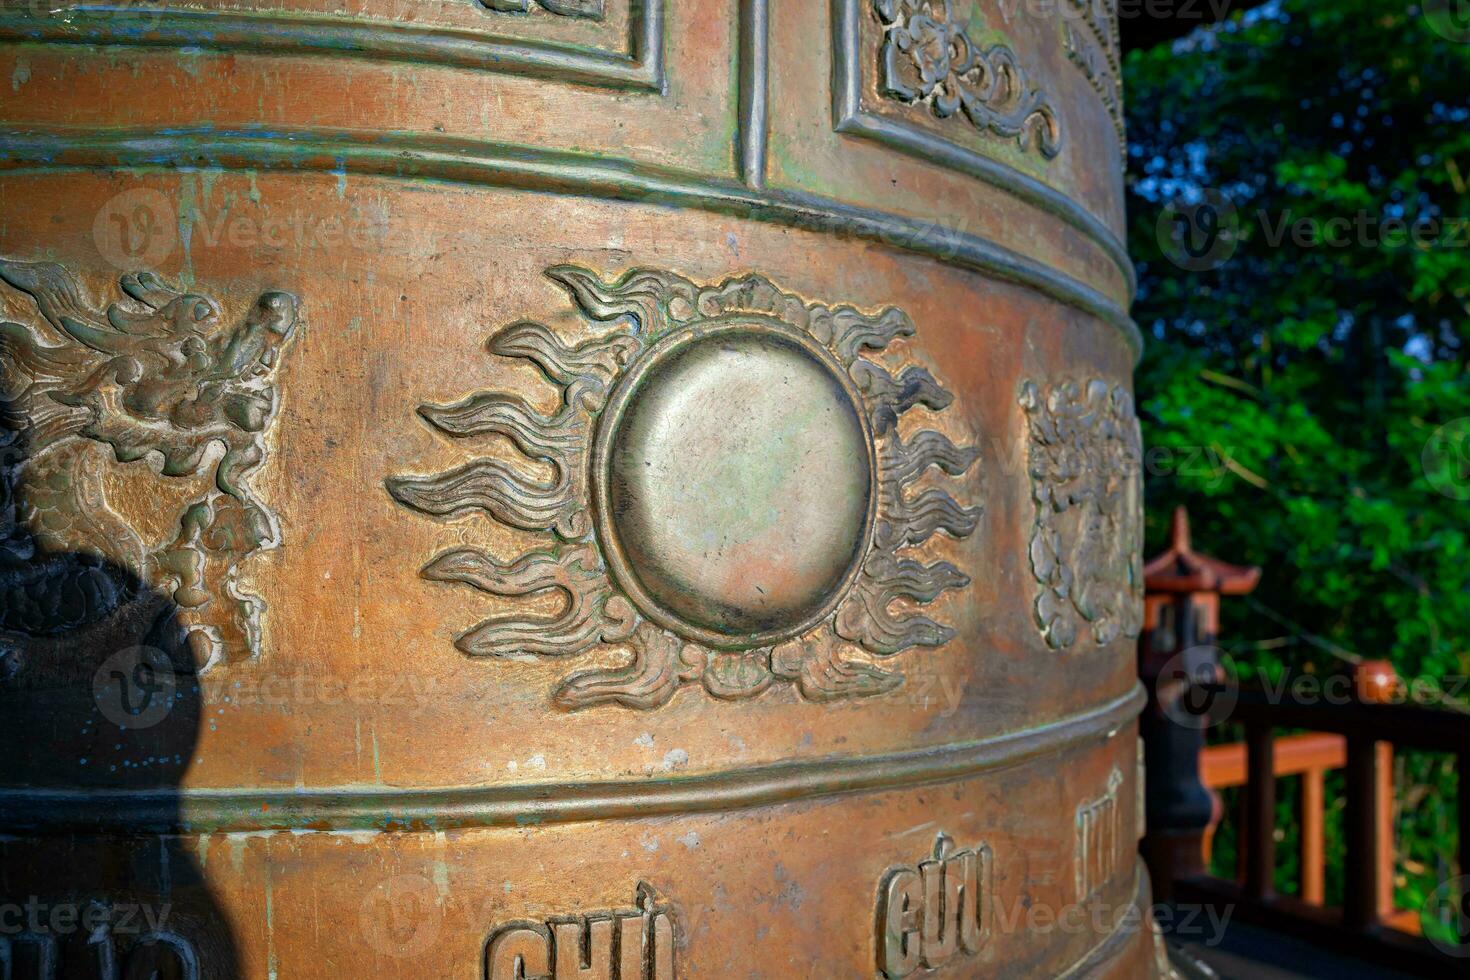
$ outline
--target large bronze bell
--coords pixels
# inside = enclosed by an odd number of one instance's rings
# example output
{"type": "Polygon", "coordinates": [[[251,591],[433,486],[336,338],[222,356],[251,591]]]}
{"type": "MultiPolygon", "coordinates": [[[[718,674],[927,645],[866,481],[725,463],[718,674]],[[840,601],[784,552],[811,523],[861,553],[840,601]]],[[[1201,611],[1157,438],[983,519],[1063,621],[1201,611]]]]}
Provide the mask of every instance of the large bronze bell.
{"type": "Polygon", "coordinates": [[[1116,16],[1105,4],[913,0],[160,0],[127,5],[13,4],[0,11],[0,397],[4,397],[0,570],[0,961],[6,978],[640,977],[1166,976],[1139,864],[1140,447],[1129,382],[1138,349],[1123,228],[1116,16]]]}

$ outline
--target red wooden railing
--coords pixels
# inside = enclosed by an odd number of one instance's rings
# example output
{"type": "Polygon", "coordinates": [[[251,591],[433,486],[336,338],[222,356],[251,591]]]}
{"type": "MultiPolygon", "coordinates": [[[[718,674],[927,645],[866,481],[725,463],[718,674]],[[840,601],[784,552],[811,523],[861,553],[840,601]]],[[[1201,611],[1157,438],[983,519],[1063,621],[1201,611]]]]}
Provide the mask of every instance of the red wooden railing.
{"type": "MultiPolygon", "coordinates": [[[[1308,905],[1325,905],[1325,877],[1326,773],[1346,768],[1347,742],[1345,736],[1326,733],[1304,733],[1276,738],[1273,770],[1277,779],[1296,777],[1301,779],[1296,818],[1299,824],[1299,879],[1297,896],[1308,905]]],[[[1399,909],[1394,906],[1393,879],[1395,864],[1393,814],[1392,745],[1379,744],[1381,783],[1378,795],[1380,805],[1375,822],[1380,857],[1378,915],[1393,928],[1413,934],[1420,933],[1419,911],[1412,909],[1399,909]]],[[[1205,786],[1214,791],[1244,787],[1248,783],[1247,747],[1244,742],[1207,745],[1200,755],[1200,771],[1205,786]]],[[[1223,814],[1219,809],[1203,840],[1205,865],[1211,864],[1214,835],[1223,814]]],[[[1237,880],[1245,879],[1248,849],[1243,838],[1237,850],[1237,880]]]]}
{"type": "MultiPolygon", "coordinates": [[[[1301,877],[1298,894],[1306,902],[1321,906],[1325,900],[1325,776],[1327,772],[1342,769],[1346,763],[1346,740],[1340,736],[1316,732],[1285,737],[1277,741],[1273,772],[1277,778],[1300,777],[1302,783],[1297,817],[1300,823],[1300,859],[1301,877]]],[[[1214,791],[1243,787],[1247,782],[1247,748],[1245,742],[1208,745],[1201,752],[1200,769],[1204,785],[1214,791]]],[[[1205,863],[1211,864],[1214,834],[1223,815],[1217,808],[1215,820],[1208,829],[1204,842],[1205,863]]],[[[1247,849],[1242,847],[1238,849],[1237,877],[1244,878],[1247,849]]]]}
{"type": "MultiPolygon", "coordinates": [[[[1460,773],[1470,772],[1470,714],[1396,702],[1393,671],[1380,662],[1357,665],[1348,699],[1297,699],[1289,687],[1277,694],[1225,684],[1216,659],[1219,598],[1253,590],[1259,573],[1193,552],[1186,516],[1176,512],[1172,548],[1146,565],[1145,631],[1140,643],[1140,673],[1153,698],[1140,723],[1145,745],[1148,832],[1142,845],[1159,897],[1164,901],[1232,907],[1235,920],[1252,922],[1423,977],[1470,977],[1470,961],[1414,935],[1418,911],[1393,908],[1392,758],[1396,751],[1412,750],[1452,754],[1460,773]],[[1276,887],[1277,781],[1285,776],[1302,778],[1302,877],[1295,896],[1278,894],[1276,887]],[[1345,775],[1345,895],[1341,907],[1325,907],[1324,775],[1339,768],[1345,775]],[[1239,832],[1241,851],[1237,881],[1209,874],[1208,847],[1221,813],[1210,787],[1243,786],[1239,832]],[[1205,748],[1204,729],[1226,721],[1244,728],[1244,742],[1205,748]]],[[[1470,876],[1470,790],[1462,777],[1459,815],[1458,874],[1470,876]]]]}

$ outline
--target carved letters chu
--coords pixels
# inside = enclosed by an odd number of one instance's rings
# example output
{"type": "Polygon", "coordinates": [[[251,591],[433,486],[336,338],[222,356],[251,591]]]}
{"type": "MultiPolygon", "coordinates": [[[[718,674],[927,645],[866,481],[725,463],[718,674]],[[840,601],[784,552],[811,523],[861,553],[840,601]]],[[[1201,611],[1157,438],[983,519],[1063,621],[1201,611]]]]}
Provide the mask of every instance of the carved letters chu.
{"type": "Polygon", "coordinates": [[[637,887],[637,908],[551,919],[543,923],[519,922],[499,927],[486,943],[485,980],[575,980],[591,976],[605,980],[675,980],[675,927],[671,912],[652,887],[642,882],[637,887]]]}

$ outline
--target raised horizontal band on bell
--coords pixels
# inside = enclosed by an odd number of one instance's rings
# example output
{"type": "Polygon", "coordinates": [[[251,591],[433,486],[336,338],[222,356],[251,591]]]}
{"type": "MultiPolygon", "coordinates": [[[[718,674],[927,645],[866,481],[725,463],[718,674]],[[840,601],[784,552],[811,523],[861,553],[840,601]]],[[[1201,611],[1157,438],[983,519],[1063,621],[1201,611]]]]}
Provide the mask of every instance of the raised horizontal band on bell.
{"type": "Polygon", "coordinates": [[[1142,353],[1142,334],[1125,309],[1096,288],[986,238],[940,224],[848,204],[807,193],[752,188],[741,183],[558,151],[424,134],[389,133],[372,135],[325,129],[253,131],[202,127],[167,131],[84,129],[33,130],[0,136],[0,169],[12,172],[50,172],[73,169],[173,169],[189,167],[247,170],[342,172],[383,177],[429,179],[685,207],[835,235],[846,235],[977,271],[1022,286],[1077,309],[1117,328],[1136,360],[1142,353]]]}
{"type": "Polygon", "coordinates": [[[1119,924],[1106,936],[1069,967],[1057,975],[1057,980],[1078,980],[1095,976],[1100,969],[1114,962],[1137,935],[1148,911],[1148,897],[1144,892],[1149,880],[1142,859],[1137,857],[1134,868],[1134,878],[1128,907],[1120,910],[1116,917],[1119,924]]]}
{"type": "MultiPolygon", "coordinates": [[[[0,39],[52,43],[114,44],[290,54],[337,55],[495,71],[631,91],[662,92],[665,87],[663,4],[646,4],[632,26],[629,53],[587,50],[476,31],[403,23],[263,13],[144,8],[71,8],[63,16],[0,15],[0,39]]],[[[978,178],[1067,223],[1104,251],[1123,276],[1130,294],[1136,289],[1136,276],[1125,245],[1107,225],[1067,195],[1003,163],[952,146],[916,131],[897,136],[889,122],[857,110],[852,79],[855,69],[848,45],[835,47],[839,76],[837,132],[866,134],[910,154],[978,178]]],[[[764,179],[766,127],[765,99],[768,64],[764,31],[766,0],[746,0],[741,4],[742,28],[740,97],[747,109],[742,113],[740,165],[751,185],[759,187],[764,179]]],[[[857,30],[850,2],[837,4],[839,38],[857,30]]]]}
{"type": "Polygon", "coordinates": [[[1086,712],[1040,726],[973,742],[873,756],[778,763],[691,776],[502,786],[407,789],[356,786],[314,789],[59,790],[14,788],[0,789],[0,824],[10,833],[146,832],[209,833],[272,831],[437,831],[476,827],[517,826],[725,811],[853,793],[884,791],[975,776],[1106,740],[1132,721],[1146,704],[1144,689],[1136,684],[1127,694],[1086,712]]]}

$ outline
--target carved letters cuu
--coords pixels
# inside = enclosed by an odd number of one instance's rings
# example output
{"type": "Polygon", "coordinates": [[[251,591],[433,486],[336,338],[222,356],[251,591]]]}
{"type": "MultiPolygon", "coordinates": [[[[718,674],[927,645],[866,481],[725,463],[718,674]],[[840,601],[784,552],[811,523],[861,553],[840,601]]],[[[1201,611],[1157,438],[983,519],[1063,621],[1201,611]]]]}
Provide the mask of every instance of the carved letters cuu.
{"type": "Polygon", "coordinates": [[[993,856],[987,845],[955,852],[947,835],[939,834],[931,858],[915,865],[889,869],[880,886],[878,901],[878,971],[889,980],[906,977],[922,969],[936,969],[954,958],[977,954],[990,939],[992,916],[993,856]]]}

